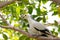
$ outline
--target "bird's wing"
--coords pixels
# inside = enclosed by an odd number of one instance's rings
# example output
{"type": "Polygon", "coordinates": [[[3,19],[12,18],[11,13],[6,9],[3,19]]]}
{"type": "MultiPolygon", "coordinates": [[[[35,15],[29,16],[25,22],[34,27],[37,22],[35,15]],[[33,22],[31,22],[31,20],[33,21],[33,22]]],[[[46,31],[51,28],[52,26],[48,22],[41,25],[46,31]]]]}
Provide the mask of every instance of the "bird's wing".
{"type": "Polygon", "coordinates": [[[41,33],[50,35],[50,33],[48,29],[41,30],[35,27],[34,27],[36,30],[41,32],[41,33]]]}
{"type": "Polygon", "coordinates": [[[36,22],[32,25],[35,27],[41,30],[42,30],[46,29],[45,25],[42,24],[38,22],[36,22]]]}
{"type": "Polygon", "coordinates": [[[53,35],[52,34],[48,29],[40,30],[35,27],[34,27],[36,30],[41,32],[45,35],[46,33],[46,35],[50,35],[54,37],[55,37],[57,36],[53,35]]]}

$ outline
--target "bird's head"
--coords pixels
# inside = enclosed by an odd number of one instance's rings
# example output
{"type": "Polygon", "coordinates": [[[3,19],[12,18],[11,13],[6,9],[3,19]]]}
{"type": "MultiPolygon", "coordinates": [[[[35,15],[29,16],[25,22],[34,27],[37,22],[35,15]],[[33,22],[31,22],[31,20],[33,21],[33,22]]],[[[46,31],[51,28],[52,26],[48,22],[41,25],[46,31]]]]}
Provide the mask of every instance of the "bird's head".
{"type": "Polygon", "coordinates": [[[22,13],[21,18],[26,19],[30,18],[32,16],[29,14],[23,14],[22,13]]]}

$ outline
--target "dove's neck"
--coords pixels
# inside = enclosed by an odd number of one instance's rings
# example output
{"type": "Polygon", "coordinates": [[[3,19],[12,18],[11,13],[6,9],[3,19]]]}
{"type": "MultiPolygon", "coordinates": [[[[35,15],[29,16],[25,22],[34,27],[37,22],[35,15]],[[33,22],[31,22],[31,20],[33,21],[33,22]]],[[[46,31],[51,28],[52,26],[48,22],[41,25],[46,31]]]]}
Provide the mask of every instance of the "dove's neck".
{"type": "Polygon", "coordinates": [[[30,25],[36,22],[37,21],[33,20],[30,16],[27,20],[28,20],[29,24],[30,25]]]}

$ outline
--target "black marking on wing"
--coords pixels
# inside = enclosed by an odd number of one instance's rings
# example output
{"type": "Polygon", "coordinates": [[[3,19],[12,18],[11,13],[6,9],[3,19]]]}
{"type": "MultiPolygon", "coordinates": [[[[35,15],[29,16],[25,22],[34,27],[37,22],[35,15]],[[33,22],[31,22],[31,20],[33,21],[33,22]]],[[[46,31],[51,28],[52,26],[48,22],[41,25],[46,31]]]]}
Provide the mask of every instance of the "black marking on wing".
{"type": "Polygon", "coordinates": [[[39,36],[49,37],[45,34],[41,34],[43,35],[41,35],[39,36]]]}
{"type": "Polygon", "coordinates": [[[50,35],[50,33],[48,29],[40,30],[35,27],[34,27],[36,30],[42,32],[42,33],[50,35]]]}

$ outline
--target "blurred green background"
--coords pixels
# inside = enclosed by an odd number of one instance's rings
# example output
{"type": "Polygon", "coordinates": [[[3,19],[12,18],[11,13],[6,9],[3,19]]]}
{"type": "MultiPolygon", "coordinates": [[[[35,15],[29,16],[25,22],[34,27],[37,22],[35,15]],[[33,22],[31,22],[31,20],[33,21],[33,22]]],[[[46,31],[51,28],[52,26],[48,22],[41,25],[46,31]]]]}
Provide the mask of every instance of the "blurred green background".
{"type": "MultiPolygon", "coordinates": [[[[34,20],[35,20],[43,24],[47,24],[49,23],[53,24],[48,26],[49,31],[50,29],[53,34],[54,35],[59,36],[60,32],[59,34],[60,30],[60,9],[59,5],[54,4],[52,1],[44,0],[20,0],[18,1],[17,1],[7,6],[3,7],[0,11],[1,11],[3,16],[6,20],[6,21],[12,25],[13,26],[17,28],[21,28],[26,31],[27,31],[28,23],[26,20],[21,19],[20,15],[21,17],[21,14],[31,14],[34,20]]],[[[0,28],[0,40],[34,40],[36,39],[29,38],[26,36],[16,31],[9,29],[0,28]]],[[[5,22],[4,23],[0,17],[0,25],[7,26],[7,24],[5,22]]]]}

